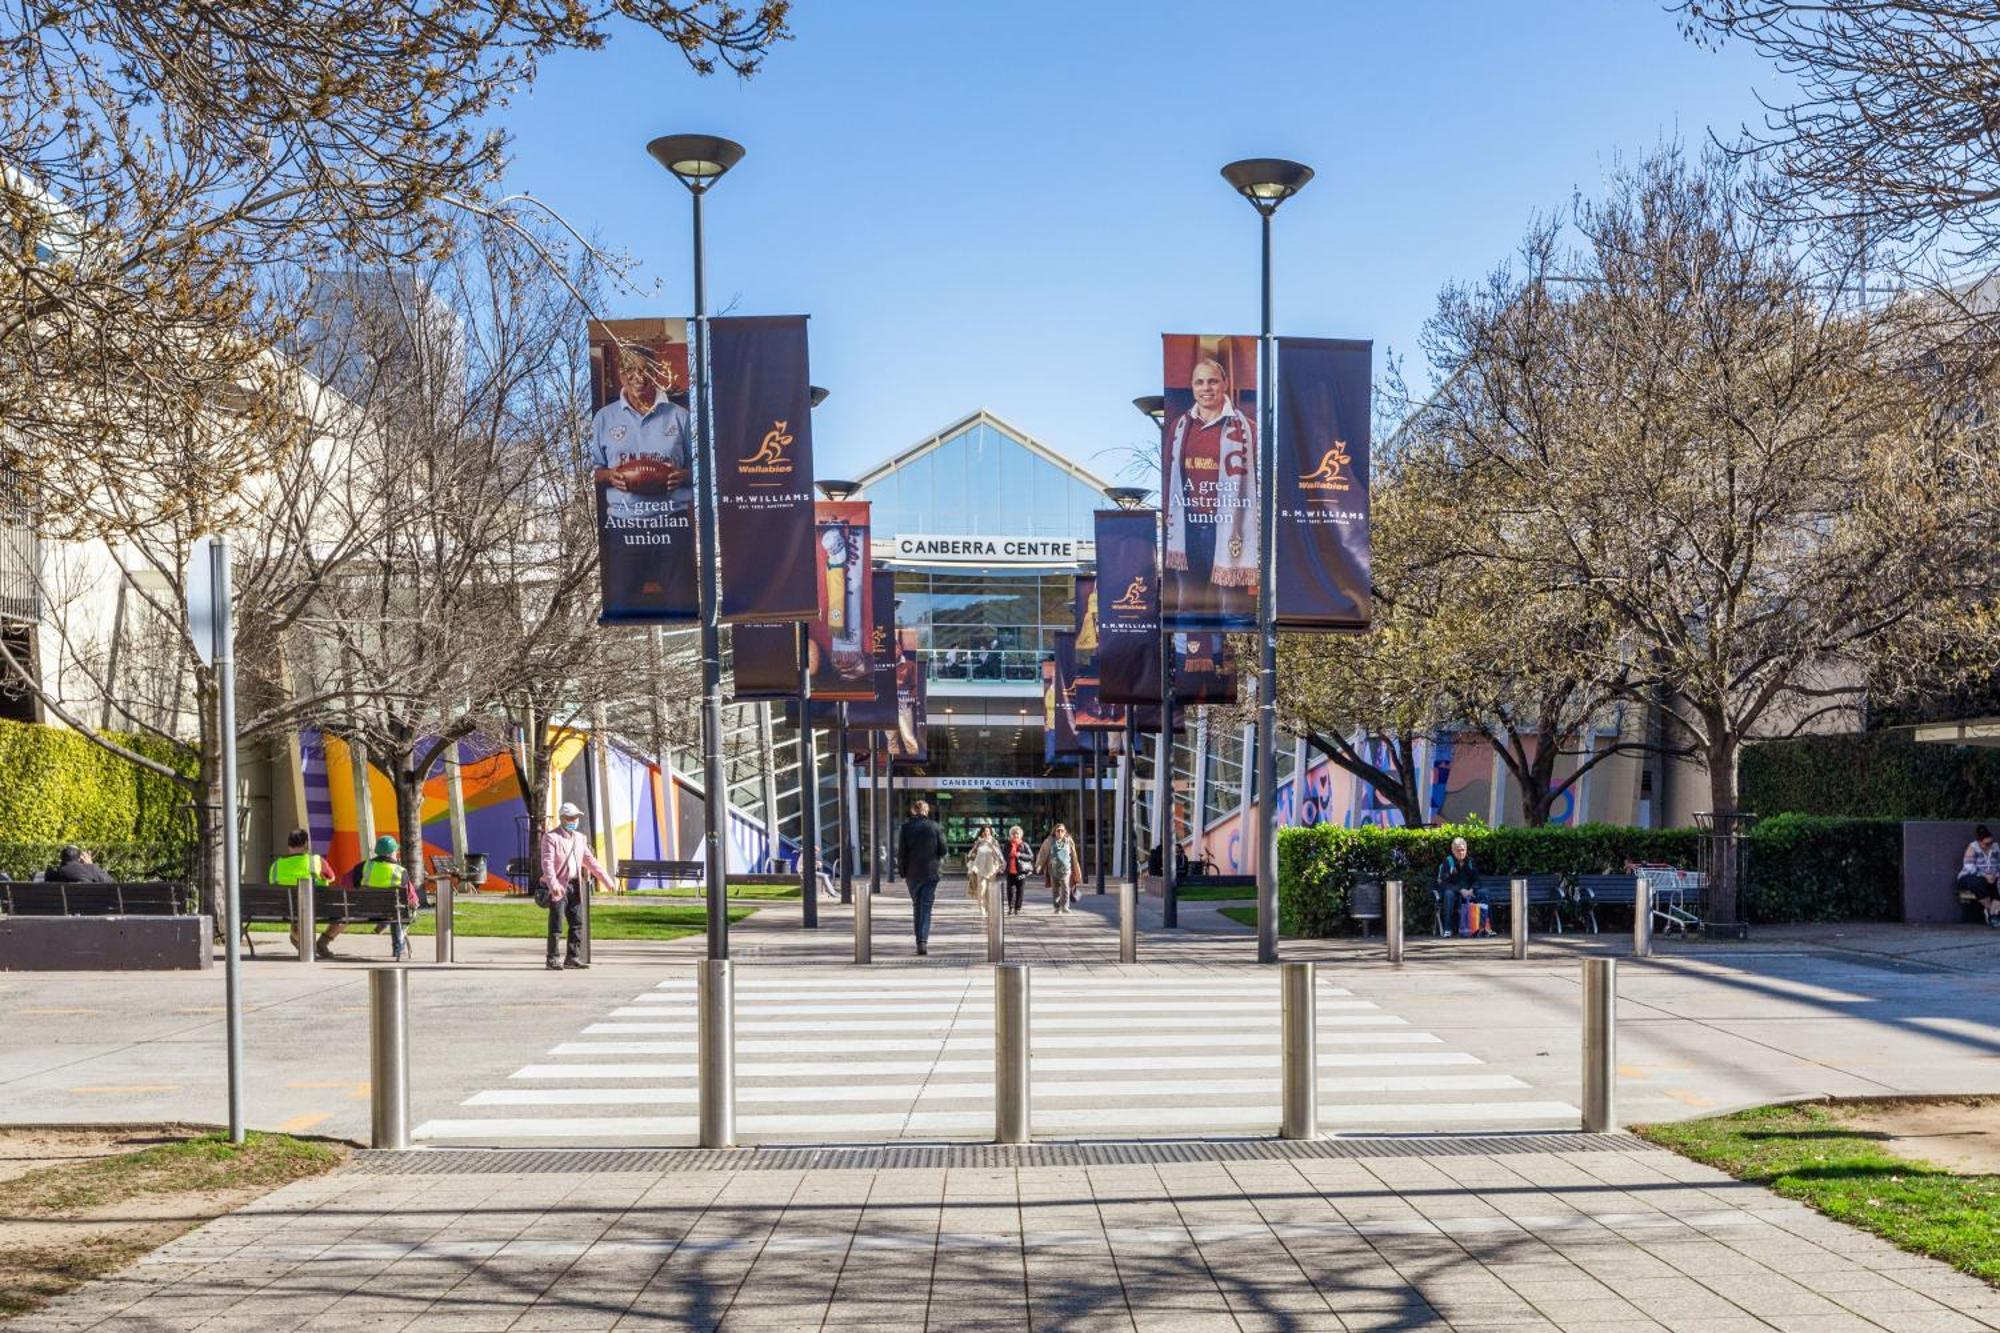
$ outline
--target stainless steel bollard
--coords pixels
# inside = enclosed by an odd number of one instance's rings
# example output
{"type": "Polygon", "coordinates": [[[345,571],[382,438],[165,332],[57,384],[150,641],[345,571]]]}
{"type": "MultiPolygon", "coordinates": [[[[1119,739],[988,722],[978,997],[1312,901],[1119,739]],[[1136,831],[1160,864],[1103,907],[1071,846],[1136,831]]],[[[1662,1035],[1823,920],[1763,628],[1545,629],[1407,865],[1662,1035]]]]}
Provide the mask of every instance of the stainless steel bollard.
{"type": "Polygon", "coordinates": [[[989,963],[1002,963],[1005,959],[1005,929],[1004,920],[1006,908],[1004,886],[997,880],[988,885],[986,895],[986,937],[987,959],[989,963]]]}
{"type": "Polygon", "coordinates": [[[580,941],[578,953],[581,962],[587,966],[592,963],[591,942],[591,909],[594,884],[589,876],[579,875],[577,891],[581,894],[580,907],[580,941]]]}
{"type": "Polygon", "coordinates": [[[410,1116],[408,994],[408,970],[391,967],[371,969],[369,976],[371,1147],[378,1149],[405,1149],[409,1147],[410,1116]]]}
{"type": "Polygon", "coordinates": [[[295,891],[295,918],[299,934],[298,962],[310,966],[316,961],[316,911],[313,879],[309,876],[298,882],[295,891]]]}
{"type": "Polygon", "coordinates": [[[1510,881],[1510,927],[1512,954],[1513,959],[1525,959],[1527,955],[1528,931],[1527,881],[1516,877],[1510,881]]]}
{"type": "Polygon", "coordinates": [[[1030,970],[1024,963],[998,963],[994,969],[995,1005],[995,1143],[1028,1143],[1031,1139],[1030,1048],[1030,970]]]}
{"type": "Polygon", "coordinates": [[[872,963],[872,893],[869,886],[863,885],[855,891],[853,902],[853,950],[854,962],[858,964],[872,963]]]}
{"type": "Polygon", "coordinates": [[[1582,1128],[1585,1132],[1608,1133],[1617,1129],[1615,1102],[1616,1047],[1616,996],[1615,959],[1606,958],[1583,959],[1582,1060],[1582,1128]]]}
{"type": "Polygon", "coordinates": [[[454,928],[455,898],[455,878],[448,875],[439,880],[436,889],[435,921],[436,941],[436,961],[440,964],[455,963],[455,937],[454,928]]]}
{"type": "Polygon", "coordinates": [[[1282,1110],[1280,1137],[1287,1139],[1311,1139],[1317,1136],[1317,1108],[1316,965],[1311,962],[1281,962],[1281,1008],[1282,1110]]]}
{"type": "Polygon", "coordinates": [[[1648,958],[1652,956],[1652,897],[1648,880],[1642,876],[1637,878],[1635,886],[1633,937],[1633,957],[1638,958],[1648,958]]]}
{"type": "Polygon", "coordinates": [[[1384,927],[1388,961],[1393,964],[1402,964],[1404,957],[1404,946],[1405,940],[1403,883],[1399,880],[1390,880],[1384,884],[1384,927]]]}
{"type": "Polygon", "coordinates": [[[1137,884],[1127,880],[1118,886],[1119,936],[1119,962],[1124,963],[1136,963],[1138,951],[1137,884]]]}
{"type": "Polygon", "coordinates": [[[705,959],[701,965],[698,988],[698,1052],[699,1144],[705,1148],[735,1147],[733,980],[732,963],[725,959],[705,959]]]}

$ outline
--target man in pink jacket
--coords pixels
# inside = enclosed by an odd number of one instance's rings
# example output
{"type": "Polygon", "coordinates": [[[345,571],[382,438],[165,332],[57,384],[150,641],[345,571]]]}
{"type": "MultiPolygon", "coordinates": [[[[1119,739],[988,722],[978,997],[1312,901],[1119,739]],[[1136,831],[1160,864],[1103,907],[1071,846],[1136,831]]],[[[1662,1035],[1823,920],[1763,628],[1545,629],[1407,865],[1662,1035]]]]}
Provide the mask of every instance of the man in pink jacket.
{"type": "Polygon", "coordinates": [[[587,837],[580,831],[581,811],[574,803],[564,802],[559,811],[559,827],[544,834],[541,847],[541,883],[548,897],[547,968],[554,970],[587,968],[580,952],[584,929],[583,897],[586,887],[584,876],[588,874],[610,891],[616,887],[593,855],[587,837]],[[558,960],[558,944],[565,918],[569,926],[565,959],[558,960]]]}

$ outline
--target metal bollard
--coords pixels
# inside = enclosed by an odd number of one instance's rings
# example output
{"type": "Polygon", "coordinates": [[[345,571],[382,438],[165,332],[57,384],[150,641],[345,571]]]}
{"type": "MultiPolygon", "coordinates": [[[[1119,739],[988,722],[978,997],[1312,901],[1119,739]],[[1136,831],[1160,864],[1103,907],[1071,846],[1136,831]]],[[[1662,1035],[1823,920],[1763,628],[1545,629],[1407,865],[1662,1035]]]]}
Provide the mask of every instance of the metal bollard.
{"type": "Polygon", "coordinates": [[[581,895],[580,908],[580,940],[578,952],[581,962],[587,966],[592,963],[591,942],[591,910],[593,883],[589,876],[579,876],[578,891],[581,895]]]}
{"type": "Polygon", "coordinates": [[[1281,1004],[1282,1114],[1280,1136],[1285,1139],[1311,1139],[1317,1136],[1317,1108],[1316,965],[1311,962],[1281,962],[1281,1004]]]}
{"type": "Polygon", "coordinates": [[[1526,958],[1528,941],[1527,881],[1517,877],[1510,881],[1510,926],[1512,957],[1517,960],[1526,958]]]}
{"type": "Polygon", "coordinates": [[[1030,971],[1024,963],[1000,963],[994,967],[995,1005],[995,1143],[1028,1143],[1031,1139],[1030,1050],[1030,971]]]}
{"type": "Polygon", "coordinates": [[[370,1052],[371,1148],[400,1150],[408,1148],[410,1123],[408,992],[408,970],[392,967],[371,969],[369,983],[370,1015],[370,1052]]]}
{"type": "Polygon", "coordinates": [[[1002,963],[1005,959],[1005,930],[1004,921],[1006,906],[1004,899],[1004,889],[999,881],[989,884],[985,897],[987,901],[986,919],[987,959],[989,963],[1002,963]]]}
{"type": "Polygon", "coordinates": [[[310,876],[298,882],[295,892],[295,920],[299,931],[298,962],[310,966],[314,964],[316,957],[316,931],[314,883],[310,876]]]}
{"type": "Polygon", "coordinates": [[[1404,904],[1403,883],[1399,880],[1390,880],[1384,884],[1384,927],[1388,961],[1392,964],[1402,964],[1404,957],[1405,930],[1404,925],[1404,904]]]}
{"type": "Polygon", "coordinates": [[[866,885],[855,892],[853,902],[853,950],[854,962],[858,964],[872,963],[872,903],[873,893],[866,885]]]}
{"type": "Polygon", "coordinates": [[[1583,959],[1582,1062],[1582,1128],[1585,1132],[1610,1133],[1617,1128],[1615,1101],[1616,1041],[1615,1005],[1616,1001],[1615,959],[1606,958],[1583,959]]]}
{"type": "Polygon", "coordinates": [[[436,892],[435,920],[436,942],[436,961],[440,964],[455,963],[455,936],[454,929],[455,899],[455,879],[449,875],[438,881],[436,892]]]}
{"type": "Polygon", "coordinates": [[[705,959],[701,966],[698,988],[698,1081],[700,1146],[707,1148],[735,1147],[733,980],[732,963],[725,959],[705,959]]]}
{"type": "Polygon", "coordinates": [[[1119,962],[1124,963],[1136,963],[1138,951],[1137,884],[1127,880],[1119,885],[1119,962]]]}
{"type": "Polygon", "coordinates": [[[1633,957],[1638,958],[1652,957],[1652,897],[1648,880],[1642,876],[1636,879],[1635,887],[1633,937],[1633,957]]]}

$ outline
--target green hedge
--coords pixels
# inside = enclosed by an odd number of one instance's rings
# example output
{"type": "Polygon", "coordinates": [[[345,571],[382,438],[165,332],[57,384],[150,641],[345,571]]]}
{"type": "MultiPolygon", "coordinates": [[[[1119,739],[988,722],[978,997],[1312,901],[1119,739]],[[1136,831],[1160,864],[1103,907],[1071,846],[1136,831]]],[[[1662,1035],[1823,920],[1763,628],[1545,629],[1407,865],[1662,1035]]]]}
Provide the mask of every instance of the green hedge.
{"type": "MultiPolygon", "coordinates": [[[[169,866],[185,866],[194,839],[186,791],[173,781],[148,772],[95,745],[76,732],[57,727],[0,721],[0,869],[20,879],[52,863],[62,844],[73,842],[89,848],[113,874],[148,874],[169,866]]],[[[179,762],[172,748],[152,738],[119,737],[128,747],[172,765],[179,762]]]]}
{"type": "Polygon", "coordinates": [[[1852,735],[1807,737],[1753,744],[1744,748],[1739,768],[1741,807],[1768,816],[1784,813],[1861,818],[1932,819],[1978,819],[2000,815],[2000,749],[1916,742],[1910,729],[1900,728],[1852,735]]]}
{"type": "MultiPolygon", "coordinates": [[[[1435,920],[1431,886],[1454,837],[1464,836],[1482,873],[1502,875],[1619,873],[1629,860],[1692,867],[1698,862],[1700,833],[1690,829],[1657,830],[1593,824],[1570,828],[1491,828],[1478,824],[1417,829],[1347,828],[1325,824],[1279,831],[1280,929],[1290,935],[1325,937],[1345,930],[1348,895],[1356,880],[1401,878],[1405,884],[1406,919],[1413,930],[1429,930],[1435,920]]],[[[1762,821],[1750,833],[1748,877],[1740,908],[1751,922],[1894,919],[1900,914],[1900,833],[1895,820],[1844,820],[1791,816],[1762,821]]]]}

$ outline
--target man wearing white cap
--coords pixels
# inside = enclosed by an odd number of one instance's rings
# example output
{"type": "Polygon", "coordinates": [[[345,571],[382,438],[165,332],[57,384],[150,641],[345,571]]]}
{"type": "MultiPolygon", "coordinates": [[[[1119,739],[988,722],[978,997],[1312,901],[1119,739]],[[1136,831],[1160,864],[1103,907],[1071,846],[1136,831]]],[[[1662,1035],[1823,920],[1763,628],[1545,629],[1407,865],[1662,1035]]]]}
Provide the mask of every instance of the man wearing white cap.
{"type": "Polygon", "coordinates": [[[564,801],[559,810],[559,826],[543,835],[541,857],[541,884],[547,896],[548,918],[546,966],[552,970],[587,968],[580,952],[584,929],[582,900],[585,889],[584,875],[592,876],[609,891],[616,887],[595,858],[580,828],[582,812],[574,803],[564,801]],[[558,945],[565,919],[569,925],[565,959],[558,959],[558,945]]]}

